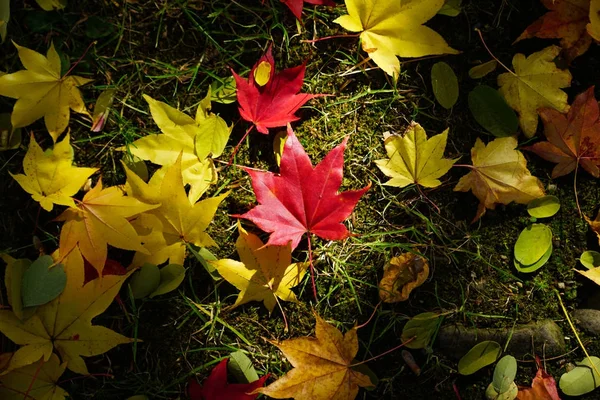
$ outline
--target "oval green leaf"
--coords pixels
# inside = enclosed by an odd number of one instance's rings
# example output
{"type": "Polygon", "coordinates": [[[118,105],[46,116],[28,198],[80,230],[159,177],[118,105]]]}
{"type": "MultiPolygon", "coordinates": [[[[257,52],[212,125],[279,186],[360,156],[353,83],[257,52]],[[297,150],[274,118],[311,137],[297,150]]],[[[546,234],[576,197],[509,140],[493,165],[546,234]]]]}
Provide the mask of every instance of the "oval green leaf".
{"type": "Polygon", "coordinates": [[[23,307],[21,290],[22,286],[23,274],[31,265],[31,261],[28,259],[18,259],[7,262],[5,274],[5,283],[8,303],[12,308],[13,313],[20,319],[23,320],[23,307]]]}
{"type": "Polygon", "coordinates": [[[509,355],[505,355],[496,365],[494,372],[493,379],[492,383],[495,391],[501,394],[507,392],[511,388],[511,384],[514,384],[514,380],[516,376],[517,370],[517,364],[516,360],[513,356],[509,355]]]}
{"type": "Polygon", "coordinates": [[[559,386],[563,393],[569,396],[579,396],[591,392],[599,386],[600,386],[600,375],[597,374],[592,367],[592,361],[596,368],[596,369],[600,371],[600,358],[593,356],[590,359],[586,358],[581,362],[577,363],[577,367],[561,376],[559,382],[559,386]]]}
{"type": "Polygon", "coordinates": [[[53,265],[53,260],[51,256],[43,255],[36,260],[23,272],[21,292],[23,307],[32,307],[48,303],[60,295],[65,287],[67,278],[62,264],[53,265]]]}
{"type": "Polygon", "coordinates": [[[595,251],[588,251],[590,250],[583,252],[580,257],[580,261],[582,265],[591,270],[595,268],[600,267],[600,253],[595,251]]]}
{"type": "Polygon", "coordinates": [[[259,379],[258,375],[256,371],[253,366],[252,361],[247,357],[245,353],[240,350],[231,353],[227,365],[228,371],[233,374],[236,379],[239,383],[250,383],[255,381],[259,379]]]}
{"type": "Polygon", "coordinates": [[[554,215],[559,211],[560,207],[560,201],[556,196],[548,195],[533,200],[528,203],[527,208],[528,213],[533,217],[538,218],[545,218],[550,217],[554,215]]]}
{"type": "Polygon", "coordinates": [[[547,263],[552,253],[553,249],[552,244],[548,249],[546,253],[535,263],[531,265],[526,265],[520,264],[515,258],[514,263],[517,270],[522,273],[530,273],[534,272],[541,267],[547,263]]]}
{"type": "Polygon", "coordinates": [[[479,79],[484,77],[496,69],[498,63],[494,60],[490,60],[490,61],[477,65],[471,68],[468,72],[469,77],[473,79],[479,79]]]}
{"type": "Polygon", "coordinates": [[[187,247],[194,256],[211,276],[214,281],[218,281],[222,279],[216,268],[209,262],[218,260],[209,250],[203,247],[198,247],[192,244],[188,243],[187,247]]]}
{"type": "Polygon", "coordinates": [[[412,338],[415,338],[404,346],[413,349],[427,348],[443,317],[438,314],[430,312],[426,312],[415,316],[405,324],[401,336],[402,341],[406,342],[412,338]]]}
{"type": "Polygon", "coordinates": [[[132,294],[135,299],[139,299],[147,297],[157,289],[160,283],[161,277],[160,270],[155,264],[145,263],[139,270],[132,274],[129,284],[131,289],[132,294]]]}
{"type": "Polygon", "coordinates": [[[529,266],[537,262],[545,255],[552,244],[552,232],[550,228],[543,224],[532,224],[521,232],[516,242],[514,249],[514,254],[516,261],[525,266],[529,266]]]}
{"type": "Polygon", "coordinates": [[[518,126],[518,119],[513,109],[509,107],[498,91],[486,85],[481,85],[472,90],[469,94],[468,99],[469,108],[476,121],[486,130],[496,137],[504,137],[511,136],[517,132],[518,126]]]}
{"type": "Polygon", "coordinates": [[[160,283],[158,287],[149,297],[152,298],[159,295],[165,294],[174,290],[181,284],[185,276],[185,268],[181,265],[175,264],[171,264],[164,267],[160,270],[160,283]]]}
{"type": "Polygon", "coordinates": [[[501,352],[501,345],[494,341],[484,341],[476,345],[464,356],[460,360],[458,364],[458,370],[461,375],[470,375],[476,372],[482,368],[495,362],[500,354],[501,352]]]}
{"type": "Polygon", "coordinates": [[[432,67],[431,74],[431,80],[434,94],[439,104],[448,109],[452,108],[458,99],[459,91],[458,80],[452,68],[446,62],[438,62],[432,67]]]}
{"type": "Polygon", "coordinates": [[[21,137],[21,128],[13,129],[11,122],[11,114],[7,113],[0,113],[0,151],[3,151],[16,149],[20,146],[22,138],[21,137]]]}

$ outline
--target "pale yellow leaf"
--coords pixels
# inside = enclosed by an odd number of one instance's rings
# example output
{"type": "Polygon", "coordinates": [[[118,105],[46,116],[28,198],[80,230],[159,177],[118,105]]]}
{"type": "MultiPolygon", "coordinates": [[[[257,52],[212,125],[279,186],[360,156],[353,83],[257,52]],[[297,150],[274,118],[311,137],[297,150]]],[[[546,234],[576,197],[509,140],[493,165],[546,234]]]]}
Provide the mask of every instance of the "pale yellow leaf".
{"type": "Polygon", "coordinates": [[[405,57],[419,57],[435,54],[458,54],[456,50],[452,49],[440,35],[423,24],[437,14],[444,4],[444,0],[404,0],[400,1],[380,0],[345,0],[348,14],[340,17],[334,21],[351,32],[361,32],[360,36],[363,48],[378,66],[388,74],[397,77],[400,71],[400,64],[396,56],[405,57]]]}
{"type": "Polygon", "coordinates": [[[43,151],[32,134],[28,150],[23,161],[24,174],[11,175],[27,193],[31,194],[33,199],[40,203],[41,207],[48,211],[52,210],[54,204],[75,207],[75,204],[71,196],[75,195],[87,180],[97,169],[93,168],[82,168],[73,166],[73,150],[70,144],[70,136],[68,133],[61,142],[56,143],[52,150],[43,151]]]}
{"type": "Polygon", "coordinates": [[[55,142],[68,125],[70,116],[70,109],[78,113],[82,113],[89,116],[78,87],[88,83],[92,80],[70,75],[65,77],[61,76],[61,65],[60,58],[52,43],[46,56],[24,47],[15,44],[21,61],[25,69],[14,73],[0,76],[0,95],[17,99],[11,117],[11,121],[14,128],[24,127],[44,117],[47,130],[55,142]]]}
{"type": "MultiPolygon", "coordinates": [[[[29,365],[9,372],[5,374],[0,374],[0,398],[3,400],[24,400],[24,393],[28,393],[27,399],[38,400],[63,400],[69,396],[67,392],[59,386],[59,379],[63,374],[66,368],[66,363],[61,364],[57,355],[53,354],[47,361],[41,360],[29,365]]],[[[1,356],[9,357],[13,355],[8,353],[1,356]]]]}
{"type": "Polygon", "coordinates": [[[514,72],[504,73],[498,76],[499,91],[506,101],[519,115],[519,123],[526,137],[530,138],[535,135],[538,124],[538,115],[537,110],[541,108],[553,108],[564,114],[569,110],[567,94],[561,88],[569,87],[571,83],[571,73],[567,70],[558,69],[553,60],[559,55],[561,48],[557,46],[550,46],[527,57],[520,53],[513,56],[513,64],[514,72]]]}
{"type": "Polygon", "coordinates": [[[379,169],[387,176],[392,178],[384,185],[402,187],[413,183],[430,188],[439,186],[441,182],[437,179],[447,173],[457,159],[444,159],[443,155],[446,145],[448,129],[443,132],[428,139],[425,131],[418,123],[412,122],[403,136],[393,135],[388,137],[385,141],[385,147],[389,159],[374,161],[379,169]]]}

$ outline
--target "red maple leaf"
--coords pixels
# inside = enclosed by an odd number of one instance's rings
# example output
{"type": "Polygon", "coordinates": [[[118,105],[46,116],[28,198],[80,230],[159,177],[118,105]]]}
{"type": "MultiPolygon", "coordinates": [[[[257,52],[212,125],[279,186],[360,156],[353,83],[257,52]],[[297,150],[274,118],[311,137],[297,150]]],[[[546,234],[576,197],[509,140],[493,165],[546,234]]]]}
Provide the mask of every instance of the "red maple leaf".
{"type": "Polygon", "coordinates": [[[305,94],[298,94],[302,86],[304,77],[306,62],[299,66],[275,72],[275,65],[270,46],[265,55],[263,55],[253,67],[247,79],[241,77],[232,70],[237,87],[237,97],[239,105],[239,112],[243,119],[253,123],[258,131],[264,134],[268,134],[268,128],[287,126],[285,125],[299,119],[294,113],[309,100],[322,95],[305,94]],[[268,80],[263,86],[256,82],[255,76],[258,66],[265,62],[271,65],[268,80]]]}
{"type": "Polygon", "coordinates": [[[543,108],[538,111],[544,123],[544,132],[548,141],[540,142],[525,148],[547,160],[558,164],[552,171],[553,178],[565,175],[575,170],[578,164],[595,177],[600,177],[600,116],[599,107],[594,95],[594,87],[592,86],[585,92],[580,94],[576,97],[567,114],[562,114],[553,109],[543,108]]]}
{"type": "Polygon", "coordinates": [[[301,15],[304,2],[316,5],[335,6],[335,3],[331,0],[279,0],[283,3],[291,10],[295,17],[299,20],[301,19],[301,15]]]}
{"type": "Polygon", "coordinates": [[[193,378],[189,381],[188,388],[188,394],[191,400],[254,400],[259,394],[248,394],[263,386],[269,374],[266,375],[251,383],[245,384],[229,384],[227,381],[227,365],[228,359],[223,359],[211,372],[210,376],[205,380],[202,386],[193,378]]]}
{"type": "Polygon", "coordinates": [[[550,39],[551,38],[561,38],[560,44],[564,51],[566,58],[570,61],[586,52],[592,43],[592,37],[587,33],[586,26],[590,21],[589,16],[590,0],[540,0],[549,11],[529,26],[526,29],[515,41],[515,43],[521,40],[534,37],[550,39]]]}
{"type": "MultiPolygon", "coordinates": [[[[102,271],[102,276],[111,275],[126,275],[127,271],[120,263],[111,259],[106,259],[104,267],[102,271]]],[[[99,275],[96,269],[89,261],[84,258],[84,285],[90,281],[97,279],[99,275]]]]}
{"type": "Polygon", "coordinates": [[[519,400],[560,400],[560,399],[554,378],[545,371],[542,366],[539,357],[536,356],[536,362],[538,369],[535,377],[533,380],[531,387],[520,387],[516,399],[519,400]]]}
{"type": "Polygon", "coordinates": [[[328,153],[321,163],[313,167],[307,154],[290,127],[288,125],[288,135],[281,160],[280,174],[244,168],[251,175],[253,189],[257,199],[260,204],[248,212],[238,217],[247,219],[255,223],[263,231],[272,233],[267,243],[271,245],[287,245],[291,240],[292,250],[296,248],[303,235],[307,232],[328,240],[343,240],[351,234],[342,222],[350,215],[362,195],[370,188],[370,184],[363,189],[338,193],[343,177],[343,155],[348,138],[328,153]]]}

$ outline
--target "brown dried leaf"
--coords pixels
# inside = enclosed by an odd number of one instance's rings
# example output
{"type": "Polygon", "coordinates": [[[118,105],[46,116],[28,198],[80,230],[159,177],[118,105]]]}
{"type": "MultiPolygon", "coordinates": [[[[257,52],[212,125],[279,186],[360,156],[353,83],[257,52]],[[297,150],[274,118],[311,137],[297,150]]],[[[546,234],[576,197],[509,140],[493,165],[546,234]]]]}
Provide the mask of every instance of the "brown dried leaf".
{"type": "Polygon", "coordinates": [[[398,302],[407,300],[412,290],[424,283],[429,275],[429,267],[427,262],[424,258],[412,253],[405,253],[397,257],[393,257],[384,268],[384,275],[379,284],[379,294],[382,301],[388,303],[398,302]]]}

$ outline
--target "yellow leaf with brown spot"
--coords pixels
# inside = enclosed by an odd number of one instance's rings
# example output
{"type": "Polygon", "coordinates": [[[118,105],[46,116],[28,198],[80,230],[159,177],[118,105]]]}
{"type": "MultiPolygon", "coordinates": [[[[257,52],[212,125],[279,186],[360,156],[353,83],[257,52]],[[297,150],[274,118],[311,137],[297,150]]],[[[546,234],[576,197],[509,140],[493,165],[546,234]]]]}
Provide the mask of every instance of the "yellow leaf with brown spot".
{"type": "Polygon", "coordinates": [[[429,275],[429,266],[426,260],[420,256],[412,253],[405,253],[397,257],[393,257],[384,268],[384,274],[382,279],[379,284],[379,294],[380,298],[383,302],[390,303],[405,301],[408,299],[411,292],[426,281],[429,275]]]}
{"type": "Polygon", "coordinates": [[[294,368],[281,378],[264,388],[260,388],[255,391],[277,399],[293,398],[297,400],[353,400],[358,393],[359,387],[372,387],[373,384],[368,376],[356,371],[352,367],[358,348],[357,327],[353,328],[344,335],[336,328],[316,315],[316,337],[304,337],[271,343],[279,348],[294,368]]]}

